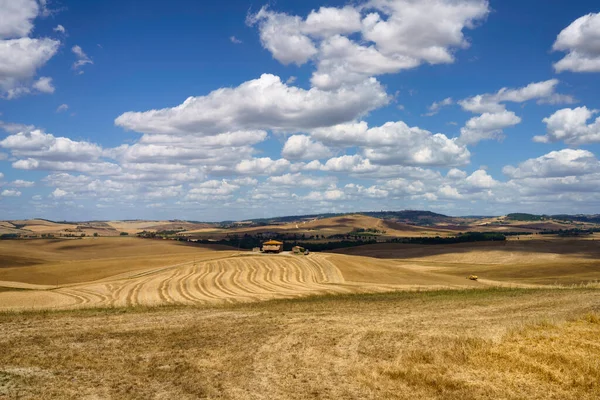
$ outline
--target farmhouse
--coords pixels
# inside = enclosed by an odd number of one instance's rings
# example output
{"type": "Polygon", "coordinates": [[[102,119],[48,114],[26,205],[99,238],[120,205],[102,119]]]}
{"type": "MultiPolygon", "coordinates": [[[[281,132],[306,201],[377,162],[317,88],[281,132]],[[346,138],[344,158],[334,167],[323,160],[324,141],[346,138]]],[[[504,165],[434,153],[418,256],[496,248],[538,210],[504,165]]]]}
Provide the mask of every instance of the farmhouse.
{"type": "Polygon", "coordinates": [[[262,251],[266,253],[279,253],[283,251],[283,242],[280,242],[275,240],[271,240],[263,243],[262,251]]]}

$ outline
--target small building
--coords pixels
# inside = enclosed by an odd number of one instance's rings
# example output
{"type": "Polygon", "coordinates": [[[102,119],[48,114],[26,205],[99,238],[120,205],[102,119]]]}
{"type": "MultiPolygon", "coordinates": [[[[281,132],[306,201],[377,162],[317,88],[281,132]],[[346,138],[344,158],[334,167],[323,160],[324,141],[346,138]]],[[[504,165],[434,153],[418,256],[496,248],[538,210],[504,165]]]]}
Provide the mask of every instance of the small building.
{"type": "Polygon", "coordinates": [[[271,240],[263,243],[262,251],[265,253],[281,253],[283,250],[283,242],[280,242],[275,240],[271,240]]]}
{"type": "Polygon", "coordinates": [[[295,254],[303,254],[305,252],[305,248],[304,248],[300,246],[295,246],[292,248],[292,252],[295,254]]]}

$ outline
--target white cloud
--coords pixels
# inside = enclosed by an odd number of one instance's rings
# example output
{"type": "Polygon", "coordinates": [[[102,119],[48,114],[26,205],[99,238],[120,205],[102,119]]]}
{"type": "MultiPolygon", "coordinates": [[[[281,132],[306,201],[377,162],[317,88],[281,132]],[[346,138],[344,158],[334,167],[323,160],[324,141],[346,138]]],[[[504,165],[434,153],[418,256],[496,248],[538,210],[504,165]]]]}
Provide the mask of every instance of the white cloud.
{"type": "Polygon", "coordinates": [[[313,141],[309,136],[301,135],[294,135],[289,137],[284,146],[282,152],[283,157],[289,160],[308,159],[314,160],[332,156],[331,155],[331,151],[325,146],[322,143],[313,141]]]}
{"type": "Polygon", "coordinates": [[[346,6],[342,8],[324,7],[310,13],[306,18],[271,11],[265,7],[247,19],[250,24],[258,24],[262,45],[279,61],[284,64],[294,63],[301,65],[312,59],[318,67],[311,81],[316,86],[323,89],[333,89],[349,82],[359,82],[370,76],[397,72],[403,69],[414,68],[423,63],[437,64],[454,62],[453,49],[468,47],[469,43],[464,37],[463,30],[475,28],[476,22],[483,20],[490,11],[487,0],[429,0],[423,1],[401,0],[373,0],[361,6],[346,6]],[[360,32],[361,38],[350,36],[360,32]]]}
{"type": "Polygon", "coordinates": [[[461,195],[457,189],[449,185],[443,185],[438,191],[436,196],[437,198],[454,199],[462,199],[464,195],[461,195]]]}
{"type": "Polygon", "coordinates": [[[475,144],[482,140],[499,139],[503,138],[503,129],[517,125],[521,122],[521,118],[516,116],[514,112],[506,111],[495,113],[485,113],[478,117],[471,118],[461,130],[459,142],[468,145],[475,144]]]}
{"type": "Polygon", "coordinates": [[[304,64],[313,56],[317,53],[317,49],[310,38],[302,33],[302,29],[303,21],[298,17],[269,11],[265,6],[259,12],[248,17],[248,24],[258,24],[260,32],[260,36],[263,47],[269,50],[275,59],[285,65],[293,63],[300,65],[304,64]]]}
{"type": "Polygon", "coordinates": [[[38,3],[34,0],[2,0],[0,3],[0,14],[2,17],[0,20],[0,38],[18,38],[28,36],[33,28],[33,21],[37,16],[39,12],[38,3]]]}
{"type": "Polygon", "coordinates": [[[58,24],[53,30],[55,32],[62,34],[66,34],[66,30],[63,25],[58,24]]]}
{"type": "Polygon", "coordinates": [[[25,188],[33,187],[35,183],[36,182],[21,180],[16,180],[12,182],[11,183],[10,185],[14,187],[25,188]]]}
{"type": "Polygon", "coordinates": [[[60,42],[47,38],[36,39],[28,37],[33,29],[33,22],[36,17],[44,12],[44,6],[41,10],[37,0],[2,0],[0,4],[0,57],[0,97],[10,99],[32,93],[52,93],[54,89],[49,83],[48,78],[44,78],[32,83],[38,70],[51,58],[56,54],[60,42]]]}
{"type": "Polygon", "coordinates": [[[563,59],[554,64],[554,69],[558,72],[568,71],[577,72],[600,72],[600,13],[591,13],[577,19],[573,22],[559,34],[553,46],[553,51],[563,51],[568,53],[563,59]]]}
{"type": "Polygon", "coordinates": [[[239,174],[258,175],[271,175],[283,172],[290,168],[290,162],[284,159],[274,160],[268,157],[256,158],[242,161],[236,165],[235,169],[239,174]]]}
{"type": "Polygon", "coordinates": [[[435,102],[428,108],[429,112],[423,115],[426,116],[433,116],[437,114],[440,110],[442,108],[454,104],[454,102],[452,98],[449,97],[439,102],[435,102]]]}
{"type": "Polygon", "coordinates": [[[49,197],[57,199],[64,198],[70,195],[68,192],[59,188],[56,188],[49,196],[49,197]]]}
{"type": "Polygon", "coordinates": [[[57,108],[56,112],[58,113],[67,111],[69,108],[70,107],[66,104],[62,104],[57,108]]]}
{"type": "Polygon", "coordinates": [[[313,191],[304,197],[304,200],[313,201],[340,201],[346,199],[346,194],[341,190],[336,188],[332,188],[321,192],[313,191]]]}
{"type": "Polygon", "coordinates": [[[278,186],[299,187],[318,187],[329,186],[336,180],[331,177],[319,177],[307,176],[300,173],[288,174],[277,176],[268,177],[267,182],[278,186]]]}
{"type": "Polygon", "coordinates": [[[573,97],[556,93],[556,88],[559,83],[555,78],[551,80],[533,83],[521,88],[515,89],[503,88],[494,94],[487,94],[479,95],[462,100],[458,102],[464,110],[476,113],[500,113],[506,110],[504,103],[509,102],[521,103],[532,100],[537,99],[539,103],[548,103],[555,104],[576,102],[573,97]]]}
{"type": "Polygon", "coordinates": [[[468,174],[464,171],[456,168],[451,168],[445,176],[449,179],[456,180],[461,180],[466,178],[468,174]]]}
{"type": "Polygon", "coordinates": [[[389,99],[382,86],[374,79],[367,80],[355,86],[341,88],[335,91],[324,91],[314,88],[307,90],[285,85],[278,76],[264,74],[260,78],[246,82],[235,88],[223,88],[212,92],[206,96],[189,98],[182,104],[176,107],[144,112],[128,112],[118,117],[114,123],[127,129],[145,133],[182,135],[200,133],[207,135],[242,129],[270,129],[289,132],[296,132],[346,122],[388,103],[389,99]]]}
{"type": "Polygon", "coordinates": [[[229,198],[240,189],[240,185],[233,184],[225,180],[220,181],[212,180],[195,185],[188,193],[186,197],[187,200],[207,200],[224,199],[229,198]]]}
{"type": "Polygon", "coordinates": [[[230,36],[230,41],[235,44],[242,44],[243,42],[239,39],[234,36],[230,36]]]}
{"type": "Polygon", "coordinates": [[[511,166],[507,166],[503,168],[503,173],[508,176],[515,179],[532,178],[553,178],[583,175],[600,172],[600,163],[592,152],[584,150],[563,149],[565,150],[554,151],[540,157],[527,160],[523,162],[517,167],[511,166]]]}
{"type": "Polygon", "coordinates": [[[80,46],[76,45],[71,48],[73,53],[74,53],[76,57],[76,61],[74,63],[72,67],[74,70],[78,70],[81,74],[82,73],[81,68],[86,65],[89,64],[93,64],[93,62],[90,57],[86,54],[80,46]]]}
{"type": "Polygon", "coordinates": [[[0,195],[4,197],[17,197],[21,196],[21,192],[17,190],[10,189],[6,189],[1,192],[0,195]]]}
{"type": "Polygon", "coordinates": [[[373,162],[385,165],[408,165],[431,166],[454,166],[468,164],[470,157],[470,153],[466,147],[457,143],[456,139],[450,139],[441,133],[435,134],[416,127],[410,127],[402,122],[388,122],[382,126],[369,129],[367,143],[364,149],[364,155],[373,162]]]}
{"type": "MultiPolygon", "coordinates": [[[[4,40],[0,40],[0,95],[10,99],[25,94],[32,93],[31,81],[39,69],[51,58],[55,55],[58,49],[59,42],[48,38],[38,39],[26,38],[4,40]]],[[[49,78],[42,78],[42,80],[36,82],[38,87],[32,88],[45,92],[52,92],[53,90],[44,90],[52,87],[47,85],[49,78]]]]}
{"type": "Polygon", "coordinates": [[[52,83],[52,78],[48,77],[41,77],[36,81],[35,81],[32,87],[36,90],[42,93],[54,93],[55,89],[55,88],[52,83]]]}
{"type": "Polygon", "coordinates": [[[361,27],[361,17],[359,11],[349,5],[342,8],[328,7],[321,7],[318,11],[313,10],[307,17],[304,23],[303,32],[312,36],[319,37],[327,37],[339,34],[349,34],[360,31],[361,27]]]}
{"type": "Polygon", "coordinates": [[[557,111],[549,117],[542,120],[547,125],[547,134],[543,136],[535,136],[534,141],[543,143],[563,141],[567,144],[572,145],[579,145],[600,142],[600,117],[590,124],[586,123],[599,111],[591,110],[584,106],[573,109],[568,108],[557,111]]]}
{"type": "Polygon", "coordinates": [[[357,146],[361,148],[365,157],[375,164],[390,165],[416,165],[449,166],[462,165],[469,162],[470,154],[467,148],[442,134],[435,134],[417,127],[410,127],[401,121],[396,122],[390,122],[378,127],[368,128],[366,122],[343,124],[329,128],[315,130],[311,133],[313,137],[330,146],[346,147],[357,146]]]}
{"type": "Polygon", "coordinates": [[[22,132],[8,136],[0,142],[0,146],[11,151],[14,157],[29,157],[51,161],[88,161],[98,159],[102,154],[102,148],[98,145],[87,142],[74,141],[68,138],[62,137],[56,137],[51,134],[47,134],[40,130],[34,130],[30,132],[22,132]]]}
{"type": "Polygon", "coordinates": [[[484,170],[481,169],[476,171],[465,179],[466,183],[472,187],[480,189],[487,189],[492,188],[499,183],[484,170]]]}

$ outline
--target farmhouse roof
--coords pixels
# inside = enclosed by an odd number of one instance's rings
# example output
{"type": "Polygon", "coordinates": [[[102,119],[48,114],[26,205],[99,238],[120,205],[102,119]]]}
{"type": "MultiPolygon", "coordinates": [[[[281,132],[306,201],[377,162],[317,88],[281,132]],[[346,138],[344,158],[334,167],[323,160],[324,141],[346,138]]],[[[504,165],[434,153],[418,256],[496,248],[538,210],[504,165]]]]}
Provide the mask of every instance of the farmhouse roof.
{"type": "Polygon", "coordinates": [[[275,240],[271,240],[266,242],[262,243],[265,245],[283,245],[283,242],[280,242],[275,240]]]}

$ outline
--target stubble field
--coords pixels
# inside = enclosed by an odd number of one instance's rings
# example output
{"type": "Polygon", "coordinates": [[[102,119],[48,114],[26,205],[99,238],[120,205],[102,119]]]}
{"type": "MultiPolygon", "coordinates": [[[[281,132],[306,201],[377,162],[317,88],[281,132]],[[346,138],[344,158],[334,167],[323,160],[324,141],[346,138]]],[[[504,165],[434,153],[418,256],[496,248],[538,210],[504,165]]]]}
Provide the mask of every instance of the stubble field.
{"type": "Polygon", "coordinates": [[[170,241],[121,238],[73,240],[0,241],[0,369],[0,398],[173,399],[284,399],[391,399],[395,398],[468,399],[520,398],[593,399],[600,397],[600,331],[599,250],[595,241],[532,241],[439,246],[375,245],[305,256],[256,254],[224,248],[209,248],[170,241]],[[481,277],[477,283],[464,278],[473,272],[481,277]]]}

